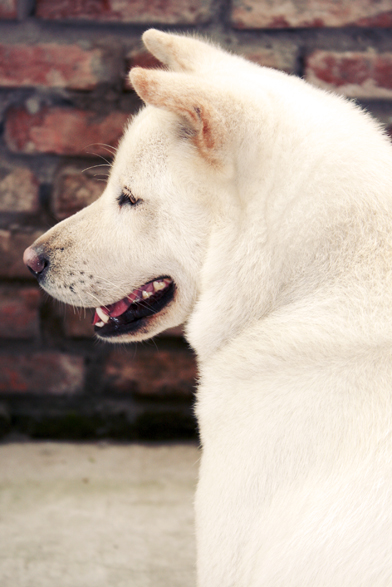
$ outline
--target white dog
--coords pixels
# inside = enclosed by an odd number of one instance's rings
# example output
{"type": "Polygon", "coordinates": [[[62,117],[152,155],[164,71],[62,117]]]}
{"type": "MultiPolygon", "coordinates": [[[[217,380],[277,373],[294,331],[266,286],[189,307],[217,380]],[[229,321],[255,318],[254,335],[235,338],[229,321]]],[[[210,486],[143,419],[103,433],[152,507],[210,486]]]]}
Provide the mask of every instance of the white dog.
{"type": "Polygon", "coordinates": [[[203,449],[196,505],[199,587],[391,587],[392,581],[392,146],[375,121],[352,103],[314,88],[300,79],[250,63],[197,39],[150,30],[142,36],[147,48],[168,68],[163,70],[134,69],[130,75],[134,87],[147,106],[130,122],[118,150],[107,186],[100,200],[50,230],[25,252],[25,261],[44,289],[57,299],[80,306],[96,307],[95,328],[98,337],[111,341],[137,341],[153,336],[164,329],[186,322],[186,336],[197,354],[200,374],[196,405],[203,449]]]}

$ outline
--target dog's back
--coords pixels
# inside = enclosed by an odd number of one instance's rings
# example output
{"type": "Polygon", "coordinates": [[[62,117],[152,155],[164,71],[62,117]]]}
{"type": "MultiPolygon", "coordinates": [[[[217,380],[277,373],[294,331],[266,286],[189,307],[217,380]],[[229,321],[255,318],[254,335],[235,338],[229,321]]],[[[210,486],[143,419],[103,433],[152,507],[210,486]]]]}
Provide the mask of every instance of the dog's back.
{"type": "MultiPolygon", "coordinates": [[[[226,584],[245,587],[364,586],[388,586],[391,580],[392,509],[391,505],[392,467],[391,409],[390,404],[391,354],[389,345],[345,347],[344,342],[318,352],[316,342],[298,340],[292,344],[267,336],[280,331],[282,340],[296,324],[288,313],[266,326],[266,331],[257,325],[245,332],[219,354],[219,367],[213,361],[204,372],[204,383],[199,390],[198,415],[201,425],[204,449],[198,494],[200,567],[206,569],[200,585],[226,584]],[[216,572],[215,583],[211,578],[211,568],[216,572]]],[[[312,328],[310,320],[301,321],[297,330],[312,328]]]]}

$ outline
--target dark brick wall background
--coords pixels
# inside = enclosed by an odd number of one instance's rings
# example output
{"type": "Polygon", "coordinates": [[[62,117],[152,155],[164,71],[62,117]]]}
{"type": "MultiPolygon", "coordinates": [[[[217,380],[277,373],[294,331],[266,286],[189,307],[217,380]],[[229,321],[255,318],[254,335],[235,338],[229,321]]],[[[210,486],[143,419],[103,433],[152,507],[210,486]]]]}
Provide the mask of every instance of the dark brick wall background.
{"type": "Polygon", "coordinates": [[[165,30],[197,32],[211,37],[230,49],[259,63],[302,76],[318,86],[350,96],[372,112],[389,129],[392,125],[392,0],[226,0],[0,0],[0,434],[20,433],[39,438],[61,438],[172,439],[196,436],[192,407],[196,369],[193,355],[178,330],[165,333],[151,342],[118,348],[97,343],[93,338],[90,312],[75,311],[51,300],[39,290],[22,263],[22,251],[41,233],[98,197],[103,189],[107,166],[126,120],[141,105],[125,81],[130,65],[155,65],[154,60],[143,51],[140,41],[141,32],[153,25],[165,30]]]}

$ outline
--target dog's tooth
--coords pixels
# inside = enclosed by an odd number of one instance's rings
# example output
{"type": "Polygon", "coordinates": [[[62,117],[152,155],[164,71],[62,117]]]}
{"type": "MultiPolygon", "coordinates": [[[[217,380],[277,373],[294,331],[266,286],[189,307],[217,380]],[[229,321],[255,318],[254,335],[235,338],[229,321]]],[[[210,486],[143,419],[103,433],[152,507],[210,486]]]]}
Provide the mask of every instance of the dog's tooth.
{"type": "Polygon", "coordinates": [[[103,323],[107,323],[109,320],[109,316],[105,314],[101,308],[99,306],[97,309],[96,307],[96,312],[101,319],[103,323]]]}
{"type": "Polygon", "coordinates": [[[102,321],[98,322],[95,324],[95,326],[100,327],[102,327],[106,324],[102,321]]]}
{"type": "Polygon", "coordinates": [[[151,292],[143,291],[142,293],[143,299],[145,299],[149,298],[152,294],[151,292]]]}
{"type": "Polygon", "coordinates": [[[165,288],[166,286],[165,282],[163,281],[154,281],[153,283],[154,289],[155,291],[159,291],[165,288]]]}

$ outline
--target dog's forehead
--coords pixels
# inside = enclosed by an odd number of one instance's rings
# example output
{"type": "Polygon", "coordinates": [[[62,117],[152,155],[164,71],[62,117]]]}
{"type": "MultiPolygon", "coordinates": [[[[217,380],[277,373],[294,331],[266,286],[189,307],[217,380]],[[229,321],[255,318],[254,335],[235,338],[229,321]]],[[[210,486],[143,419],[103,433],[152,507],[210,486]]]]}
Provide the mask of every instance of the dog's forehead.
{"type": "Polygon", "coordinates": [[[170,141],[170,129],[166,119],[165,114],[152,107],[146,107],[136,116],[128,126],[124,134],[118,150],[119,157],[126,157],[128,161],[133,160],[139,164],[147,158],[151,163],[151,157],[166,158],[168,145],[170,141]]]}
{"type": "Polygon", "coordinates": [[[117,183],[123,185],[148,181],[152,181],[154,177],[162,176],[166,168],[170,144],[174,138],[170,133],[170,124],[167,124],[165,113],[157,112],[155,108],[146,107],[132,120],[126,129],[119,145],[113,164],[111,176],[117,183]]]}

